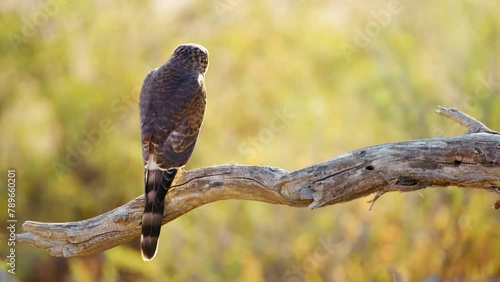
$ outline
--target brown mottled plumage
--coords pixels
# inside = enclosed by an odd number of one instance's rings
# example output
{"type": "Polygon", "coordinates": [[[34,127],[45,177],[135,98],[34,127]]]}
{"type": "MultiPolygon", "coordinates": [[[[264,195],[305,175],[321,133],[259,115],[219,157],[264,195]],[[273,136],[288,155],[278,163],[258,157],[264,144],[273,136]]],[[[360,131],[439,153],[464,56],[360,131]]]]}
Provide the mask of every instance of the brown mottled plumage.
{"type": "Polygon", "coordinates": [[[170,58],[163,66],[150,72],[145,78],[141,91],[139,104],[140,114],[142,150],[143,154],[145,191],[146,202],[142,220],[141,252],[144,260],[151,260],[155,257],[162,222],[165,197],[170,187],[178,169],[186,164],[192,153],[202,124],[205,108],[205,94],[204,78],[208,65],[208,51],[202,46],[195,44],[184,44],[177,47],[170,58]]]}

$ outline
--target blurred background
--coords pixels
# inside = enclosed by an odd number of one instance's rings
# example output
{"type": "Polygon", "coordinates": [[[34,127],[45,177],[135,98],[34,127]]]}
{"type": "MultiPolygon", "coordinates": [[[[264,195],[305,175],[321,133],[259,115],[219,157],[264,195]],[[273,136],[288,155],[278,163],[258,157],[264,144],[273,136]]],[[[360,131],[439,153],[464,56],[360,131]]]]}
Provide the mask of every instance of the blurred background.
{"type": "MultiPolygon", "coordinates": [[[[433,113],[439,105],[461,109],[495,130],[500,130],[500,2],[496,1],[252,1],[230,0],[198,1],[91,1],[75,2],[63,0],[27,1],[3,0],[0,5],[0,111],[1,181],[6,184],[6,168],[17,169],[16,208],[19,232],[23,221],[61,222],[82,220],[116,208],[144,192],[137,103],[144,75],[165,62],[178,44],[196,41],[210,50],[210,65],[206,78],[208,104],[203,127],[194,153],[186,169],[231,163],[275,166],[292,171],[365,146],[416,139],[461,135],[466,129],[433,113]]],[[[162,227],[159,253],[151,263],[142,262],[138,239],[91,257],[58,259],[34,247],[18,244],[16,275],[8,276],[17,281],[388,281],[395,275],[407,281],[484,281],[500,277],[500,213],[492,208],[496,196],[489,192],[457,189],[430,188],[414,193],[388,193],[369,211],[368,198],[314,210],[234,200],[213,203],[199,208],[162,227]]],[[[7,233],[2,229],[1,269],[6,270],[7,233]]],[[[0,218],[3,226],[8,216],[2,211],[0,218]]],[[[6,207],[5,188],[0,197],[6,207]]]]}

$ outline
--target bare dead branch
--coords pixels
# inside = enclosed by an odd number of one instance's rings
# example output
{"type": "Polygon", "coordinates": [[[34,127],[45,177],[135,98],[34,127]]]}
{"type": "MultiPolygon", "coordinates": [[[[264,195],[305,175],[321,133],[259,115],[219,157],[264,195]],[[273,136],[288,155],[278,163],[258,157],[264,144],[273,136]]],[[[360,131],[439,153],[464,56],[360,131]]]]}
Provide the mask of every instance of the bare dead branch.
{"type": "MultiPolygon", "coordinates": [[[[200,206],[216,201],[230,199],[250,200],[299,207],[317,208],[338,203],[349,201],[375,193],[372,205],[382,194],[393,191],[409,192],[429,187],[443,187],[452,186],[500,191],[500,136],[472,118],[457,111],[440,108],[439,113],[467,126],[471,132],[482,132],[475,134],[468,134],[451,138],[437,138],[385,144],[364,148],[339,156],[328,161],[291,172],[278,168],[262,166],[225,165],[202,168],[186,172],[175,179],[175,185],[168,193],[165,205],[164,224],[200,206]]],[[[17,241],[44,249],[54,256],[71,257],[95,254],[132,240],[140,235],[140,228],[144,197],[141,195],[128,203],[101,215],[82,221],[62,223],[44,223],[27,221],[22,225],[25,233],[17,235],[17,241]]]]}
{"type": "Polygon", "coordinates": [[[453,120],[467,128],[468,128],[467,134],[478,133],[482,133],[499,134],[499,133],[490,129],[480,122],[468,115],[454,108],[449,108],[439,107],[439,109],[435,112],[443,116],[453,120]]]}

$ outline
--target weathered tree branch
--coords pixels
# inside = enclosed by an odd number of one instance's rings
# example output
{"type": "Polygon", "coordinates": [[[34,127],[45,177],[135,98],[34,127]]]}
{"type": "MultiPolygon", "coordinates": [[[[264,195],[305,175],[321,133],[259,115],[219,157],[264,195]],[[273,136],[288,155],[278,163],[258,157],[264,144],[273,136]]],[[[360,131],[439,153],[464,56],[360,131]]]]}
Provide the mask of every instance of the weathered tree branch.
{"type": "Polygon", "coordinates": [[[437,113],[450,119],[451,119],[467,128],[468,128],[467,134],[476,133],[481,133],[500,134],[490,129],[480,122],[466,114],[461,112],[454,108],[448,108],[441,107],[435,112],[437,113]]]}
{"type": "MultiPolygon", "coordinates": [[[[291,172],[277,168],[260,166],[225,165],[202,168],[186,172],[175,180],[175,185],[168,193],[165,205],[164,224],[200,206],[216,201],[228,199],[251,200],[297,207],[317,208],[338,203],[349,201],[375,193],[374,201],[384,193],[392,191],[406,192],[436,186],[443,187],[452,186],[500,191],[500,135],[472,118],[454,109],[439,108],[438,113],[468,127],[468,134],[451,138],[437,138],[385,144],[365,148],[348,153],[322,163],[291,172]]],[[[132,240],[140,235],[140,229],[144,195],[141,195],[128,203],[101,215],[83,221],[63,223],[43,223],[27,221],[23,224],[24,233],[17,236],[17,241],[44,249],[54,256],[70,257],[91,255],[132,240]]]]}

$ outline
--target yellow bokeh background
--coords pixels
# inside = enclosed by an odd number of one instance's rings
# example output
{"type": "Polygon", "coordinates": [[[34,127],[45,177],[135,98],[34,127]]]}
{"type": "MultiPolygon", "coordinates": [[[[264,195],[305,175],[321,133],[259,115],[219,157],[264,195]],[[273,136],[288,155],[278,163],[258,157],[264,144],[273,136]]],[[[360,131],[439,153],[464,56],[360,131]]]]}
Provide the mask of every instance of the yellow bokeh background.
{"type": "MultiPolygon", "coordinates": [[[[83,220],[122,205],[144,192],[137,105],[139,90],[146,74],[166,61],[176,45],[195,41],[210,51],[210,66],[206,77],[207,106],[204,124],[194,154],[185,169],[231,163],[275,166],[291,171],[370,145],[415,139],[461,135],[465,129],[433,113],[438,105],[459,108],[494,129],[500,131],[500,1],[252,1],[230,0],[198,1],[105,1],[76,2],[64,0],[28,1],[5,0],[0,5],[0,111],[2,183],[6,183],[6,169],[17,169],[16,210],[19,233],[23,221],[61,222],[83,220]]],[[[368,198],[314,210],[294,208],[247,201],[221,201],[201,207],[163,226],[158,255],[148,264],[141,260],[138,239],[91,257],[66,259],[54,257],[31,246],[16,244],[16,275],[4,274],[15,281],[390,281],[397,275],[405,281],[433,281],[451,279],[458,281],[483,281],[500,278],[500,213],[492,208],[496,195],[486,191],[436,187],[418,192],[385,194],[369,212],[368,198]]],[[[1,243],[1,271],[6,272],[7,244],[1,243]]],[[[2,225],[8,218],[4,211],[0,215],[2,225]]],[[[6,203],[6,191],[0,197],[6,203]]],[[[0,236],[8,238],[5,229],[0,236]]]]}

